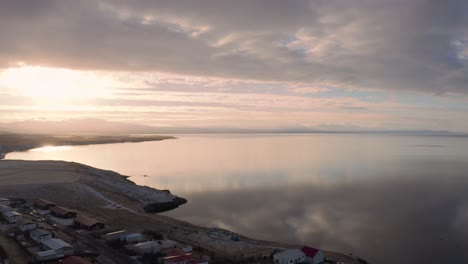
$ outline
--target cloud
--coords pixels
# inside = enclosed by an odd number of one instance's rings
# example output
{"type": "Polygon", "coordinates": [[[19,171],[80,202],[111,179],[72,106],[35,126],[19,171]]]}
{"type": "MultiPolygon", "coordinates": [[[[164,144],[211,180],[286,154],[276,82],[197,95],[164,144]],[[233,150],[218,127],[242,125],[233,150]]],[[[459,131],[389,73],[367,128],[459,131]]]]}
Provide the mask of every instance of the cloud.
{"type": "Polygon", "coordinates": [[[403,1],[399,0],[319,1],[255,1],[216,1],[212,0],[183,2],[169,1],[64,1],[50,0],[35,2],[21,0],[0,2],[0,65],[7,67],[19,62],[69,68],[127,71],[158,71],[201,76],[279,82],[305,83],[313,87],[322,83],[332,83],[338,87],[395,90],[417,90],[435,94],[454,93],[468,93],[468,66],[466,56],[468,32],[468,2],[461,0],[438,1],[428,0],[403,1]]]}

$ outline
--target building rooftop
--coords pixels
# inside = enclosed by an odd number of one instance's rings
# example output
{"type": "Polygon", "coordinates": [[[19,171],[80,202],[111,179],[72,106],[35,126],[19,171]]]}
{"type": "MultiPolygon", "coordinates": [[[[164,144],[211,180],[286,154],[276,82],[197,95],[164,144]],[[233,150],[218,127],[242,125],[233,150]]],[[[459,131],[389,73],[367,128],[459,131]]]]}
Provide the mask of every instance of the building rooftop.
{"type": "Polygon", "coordinates": [[[296,249],[291,249],[289,250],[288,250],[275,254],[276,256],[284,258],[296,258],[300,257],[305,256],[305,253],[300,250],[296,249]]]}
{"type": "Polygon", "coordinates": [[[8,206],[0,204],[0,212],[2,212],[11,211],[12,209],[8,206]]]}
{"type": "Polygon", "coordinates": [[[58,206],[56,206],[52,208],[51,211],[52,212],[56,213],[60,215],[64,215],[68,213],[77,213],[64,207],[58,206]]]}
{"type": "Polygon", "coordinates": [[[319,251],[319,249],[309,247],[305,246],[300,250],[307,256],[310,257],[314,257],[319,251]]]}
{"type": "Polygon", "coordinates": [[[160,242],[159,244],[158,241],[146,241],[148,242],[143,242],[135,244],[134,247],[137,247],[142,249],[147,248],[149,248],[155,245],[160,246],[160,242]]]}
{"type": "Polygon", "coordinates": [[[103,223],[92,218],[91,218],[84,216],[80,215],[74,220],[77,222],[83,225],[90,227],[96,224],[100,224],[99,223],[103,224],[103,223]]]}
{"type": "Polygon", "coordinates": [[[34,202],[34,204],[39,205],[37,206],[44,207],[50,205],[55,206],[55,204],[47,200],[41,199],[36,199],[34,202]]]}
{"type": "Polygon", "coordinates": [[[30,234],[31,237],[36,237],[44,235],[50,235],[52,234],[48,231],[43,229],[36,229],[30,232],[30,234]]]}
{"type": "Polygon", "coordinates": [[[50,239],[42,242],[41,243],[52,250],[56,250],[68,247],[71,248],[72,246],[66,242],[60,239],[50,239]]]}
{"type": "Polygon", "coordinates": [[[192,256],[190,255],[181,255],[177,256],[173,256],[167,257],[164,258],[164,262],[167,264],[177,263],[186,262],[190,262],[194,260],[192,256]]]}
{"type": "Polygon", "coordinates": [[[15,211],[7,211],[3,213],[5,216],[10,217],[16,216],[20,216],[23,215],[15,211]]]}
{"type": "Polygon", "coordinates": [[[37,256],[42,257],[53,256],[57,254],[56,251],[52,250],[45,250],[47,251],[42,251],[35,253],[37,256]]]}

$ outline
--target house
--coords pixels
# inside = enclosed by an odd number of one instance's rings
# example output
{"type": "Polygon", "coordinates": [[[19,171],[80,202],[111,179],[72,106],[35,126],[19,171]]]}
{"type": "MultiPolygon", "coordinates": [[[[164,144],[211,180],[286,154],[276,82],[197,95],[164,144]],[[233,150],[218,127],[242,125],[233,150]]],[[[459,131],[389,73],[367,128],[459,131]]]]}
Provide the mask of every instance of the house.
{"type": "Polygon", "coordinates": [[[130,233],[132,234],[128,234],[120,238],[121,241],[132,242],[139,242],[143,240],[143,235],[139,233],[130,233]]]}
{"type": "Polygon", "coordinates": [[[2,212],[3,217],[7,222],[12,223],[16,223],[20,220],[22,219],[22,215],[19,213],[15,211],[4,211],[6,212],[2,212]]]}
{"type": "Polygon", "coordinates": [[[174,248],[176,249],[169,249],[161,251],[164,254],[168,257],[170,256],[174,256],[187,255],[188,253],[178,248],[174,248]]]}
{"type": "Polygon", "coordinates": [[[1,204],[0,205],[0,211],[1,213],[9,211],[13,210],[9,207],[9,206],[1,204]]]}
{"type": "Polygon", "coordinates": [[[98,221],[94,219],[84,216],[81,215],[77,217],[74,222],[77,227],[86,229],[91,230],[98,229],[102,229],[105,227],[104,223],[98,221]]]}
{"type": "Polygon", "coordinates": [[[52,239],[52,235],[49,231],[42,229],[35,229],[31,231],[29,235],[31,239],[38,243],[39,243],[46,240],[52,239]]]}
{"type": "Polygon", "coordinates": [[[37,223],[31,222],[25,222],[21,224],[20,224],[18,228],[19,228],[20,231],[24,232],[36,229],[37,227],[37,223]]]}
{"type": "Polygon", "coordinates": [[[163,258],[163,263],[166,264],[191,264],[194,259],[190,254],[186,255],[170,256],[163,258]]]}
{"type": "Polygon", "coordinates": [[[35,207],[41,210],[50,210],[51,208],[56,206],[57,205],[49,201],[42,199],[35,199],[33,203],[35,207]]]}
{"type": "Polygon", "coordinates": [[[118,230],[120,231],[111,232],[103,235],[102,238],[107,241],[118,240],[119,240],[123,237],[128,234],[130,234],[130,232],[126,230],[118,230]]]}
{"type": "Polygon", "coordinates": [[[91,262],[79,256],[67,256],[62,262],[62,264],[92,264],[91,262]]]}
{"type": "Polygon", "coordinates": [[[128,246],[130,247],[127,247],[135,251],[137,254],[142,255],[146,253],[155,253],[159,252],[162,248],[161,249],[161,244],[156,241],[146,241],[148,242],[143,242],[128,246]]]}
{"type": "Polygon", "coordinates": [[[296,264],[301,263],[305,261],[305,252],[304,254],[301,250],[295,249],[290,249],[292,250],[287,250],[273,255],[273,262],[276,264],[296,264]]]}
{"type": "Polygon", "coordinates": [[[0,204],[2,205],[9,206],[11,202],[10,199],[6,198],[0,198],[0,204]]]}
{"type": "Polygon", "coordinates": [[[59,206],[55,206],[49,211],[51,211],[51,215],[59,218],[68,219],[77,217],[77,213],[73,211],[63,207],[59,206]]]}
{"type": "Polygon", "coordinates": [[[45,250],[47,251],[42,251],[34,253],[33,255],[33,259],[37,262],[47,262],[60,259],[64,257],[63,255],[59,254],[53,250],[45,250]]]}
{"type": "Polygon", "coordinates": [[[324,260],[324,254],[321,250],[305,246],[300,250],[306,255],[306,257],[305,262],[309,264],[315,264],[322,263],[324,260]]]}
{"type": "Polygon", "coordinates": [[[71,255],[73,255],[74,251],[74,250],[73,246],[72,246],[66,242],[60,239],[56,239],[52,238],[52,239],[42,241],[43,248],[47,250],[53,250],[59,254],[66,256],[71,255]]]}

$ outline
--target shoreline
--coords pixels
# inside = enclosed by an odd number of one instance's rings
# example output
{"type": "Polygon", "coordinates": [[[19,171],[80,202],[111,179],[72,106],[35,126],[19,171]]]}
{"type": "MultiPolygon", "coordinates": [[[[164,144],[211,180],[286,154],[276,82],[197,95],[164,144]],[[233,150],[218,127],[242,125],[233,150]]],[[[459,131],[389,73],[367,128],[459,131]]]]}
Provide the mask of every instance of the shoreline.
{"type": "Polygon", "coordinates": [[[177,137],[160,135],[146,136],[133,136],[123,135],[115,136],[93,135],[69,135],[65,136],[55,135],[44,135],[22,134],[7,133],[1,134],[0,132],[0,160],[4,160],[8,153],[25,151],[46,146],[74,146],[97,145],[104,144],[127,143],[135,143],[153,141],[159,141],[171,139],[177,139],[177,137]]]}
{"type": "MultiPolygon", "coordinates": [[[[21,173],[15,175],[16,182],[2,183],[2,176],[7,174],[0,174],[0,190],[5,194],[9,194],[13,185],[14,190],[10,196],[18,196],[32,199],[42,197],[52,200],[63,199],[63,196],[57,197],[62,188],[70,188],[68,195],[71,200],[64,200],[65,204],[105,218],[113,214],[121,214],[126,211],[124,219],[120,224],[134,229],[139,227],[144,219],[155,221],[169,230],[167,237],[197,246],[218,255],[234,259],[241,255],[257,254],[268,255],[275,251],[299,247],[295,245],[258,240],[241,235],[242,244],[211,237],[212,230],[222,230],[218,228],[210,228],[196,225],[174,218],[157,214],[159,213],[175,209],[181,205],[186,204],[187,200],[172,194],[168,191],[159,190],[151,187],[138,185],[129,179],[129,177],[110,170],[104,170],[75,162],[55,161],[0,160],[0,168],[9,171],[20,170],[21,173]],[[83,200],[96,199],[96,202],[85,202],[91,204],[104,202],[104,205],[92,208],[80,207],[82,204],[75,204],[75,200],[83,200]],[[20,174],[25,172],[45,177],[28,182],[29,178],[24,181],[20,174]],[[39,195],[34,196],[37,189],[41,190],[39,195]],[[58,175],[54,178],[52,174],[56,171],[58,175]],[[25,188],[22,192],[17,190],[25,188]],[[67,186],[71,184],[73,188],[67,186]],[[65,175],[69,177],[64,179],[65,175]]],[[[167,139],[175,139],[175,137],[163,136],[156,137],[121,137],[116,139],[104,141],[104,137],[99,137],[100,141],[75,141],[70,144],[70,141],[62,140],[66,145],[84,145],[132,142],[157,141],[167,139]]],[[[324,251],[327,255],[336,259],[341,259],[343,263],[358,263],[352,258],[344,254],[328,251],[324,251]]],[[[15,151],[23,151],[37,147],[40,143],[32,145],[18,145],[8,148],[2,147],[0,142],[0,151],[11,150],[4,154],[15,151]]],[[[62,144],[54,144],[55,147],[62,144]]]]}

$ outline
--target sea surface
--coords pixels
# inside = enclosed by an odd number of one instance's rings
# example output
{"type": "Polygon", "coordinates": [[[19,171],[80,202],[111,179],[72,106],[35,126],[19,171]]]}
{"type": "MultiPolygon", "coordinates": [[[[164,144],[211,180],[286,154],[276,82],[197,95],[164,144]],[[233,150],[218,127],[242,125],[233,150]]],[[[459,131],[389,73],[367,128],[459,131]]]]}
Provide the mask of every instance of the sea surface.
{"type": "Polygon", "coordinates": [[[468,137],[445,137],[356,134],[281,134],[277,135],[178,135],[178,139],[153,142],[64,147],[50,147],[8,154],[6,159],[45,160],[61,160],[74,161],[131,176],[131,181],[161,189],[169,189],[173,193],[188,199],[189,203],[166,214],[199,225],[225,228],[254,238],[317,247],[357,255],[374,264],[417,263],[468,263],[468,137]]]}

